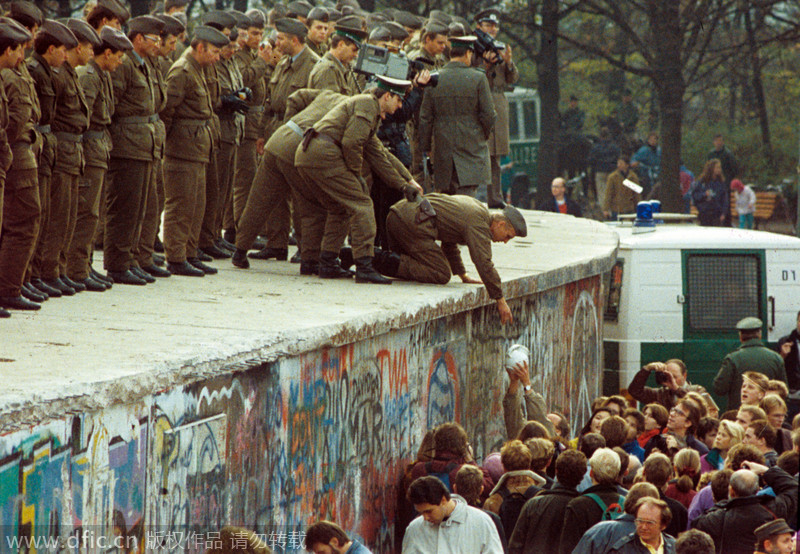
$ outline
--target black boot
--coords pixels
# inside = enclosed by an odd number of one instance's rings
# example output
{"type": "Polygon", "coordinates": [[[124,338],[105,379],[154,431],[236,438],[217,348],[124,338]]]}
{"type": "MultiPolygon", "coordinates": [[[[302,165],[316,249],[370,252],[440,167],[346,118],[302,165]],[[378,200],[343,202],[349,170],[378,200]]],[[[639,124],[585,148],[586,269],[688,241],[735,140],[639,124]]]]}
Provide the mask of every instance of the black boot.
{"type": "Polygon", "coordinates": [[[280,248],[264,247],[264,248],[256,252],[249,254],[249,257],[253,259],[268,260],[273,258],[278,261],[286,261],[288,257],[288,248],[280,248]]]}
{"type": "Polygon", "coordinates": [[[329,252],[323,251],[320,254],[319,269],[319,277],[325,279],[348,278],[352,278],[353,274],[350,270],[342,268],[337,257],[335,252],[329,252]]]}
{"type": "Polygon", "coordinates": [[[377,248],[373,261],[373,265],[376,270],[383,275],[391,277],[397,277],[400,263],[400,257],[398,254],[385,250],[379,251],[377,248]]]}
{"type": "Polygon", "coordinates": [[[300,275],[319,275],[319,262],[315,260],[310,261],[301,261],[300,268],[300,275]]]}
{"type": "Polygon", "coordinates": [[[355,260],[356,268],[356,283],[392,284],[391,280],[384,277],[375,270],[372,265],[373,259],[372,257],[362,257],[355,260]]]}
{"type": "Polygon", "coordinates": [[[28,287],[26,282],[21,288],[21,295],[25,298],[30,301],[39,303],[43,302],[48,299],[44,294],[36,290],[32,290],[28,287]]]}
{"type": "Polygon", "coordinates": [[[201,270],[204,274],[209,275],[217,274],[218,272],[217,268],[212,267],[205,264],[199,256],[197,257],[191,257],[187,258],[187,262],[192,266],[197,269],[201,270]]]}
{"type": "Polygon", "coordinates": [[[37,290],[41,292],[45,293],[50,297],[61,297],[63,293],[60,290],[50,286],[40,279],[36,278],[31,281],[31,285],[37,290]]]}
{"type": "Polygon", "coordinates": [[[234,266],[243,269],[248,269],[250,266],[249,262],[247,258],[247,250],[237,248],[234,253],[232,257],[232,262],[234,266]]]}
{"type": "Polygon", "coordinates": [[[340,261],[342,268],[348,269],[353,266],[355,262],[353,256],[351,247],[344,247],[340,249],[339,256],[340,261]]]}

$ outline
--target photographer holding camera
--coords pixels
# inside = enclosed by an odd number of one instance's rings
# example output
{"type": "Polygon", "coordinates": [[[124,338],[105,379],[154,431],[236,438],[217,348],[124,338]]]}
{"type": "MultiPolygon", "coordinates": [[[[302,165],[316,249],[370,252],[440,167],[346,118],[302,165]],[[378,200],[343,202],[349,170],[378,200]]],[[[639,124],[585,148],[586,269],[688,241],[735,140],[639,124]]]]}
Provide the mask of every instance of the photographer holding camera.
{"type": "Polygon", "coordinates": [[[482,55],[478,51],[473,64],[483,63],[497,114],[497,120],[489,140],[489,146],[491,166],[491,183],[487,189],[487,202],[490,208],[502,208],[504,204],[501,183],[501,173],[500,162],[502,157],[509,154],[509,135],[508,102],[504,94],[519,80],[519,73],[513,61],[511,47],[495,40],[499,30],[499,12],[495,9],[486,9],[475,16],[477,30],[489,36],[484,38],[478,31],[479,42],[482,38],[491,39],[482,55]]]}
{"type": "Polygon", "coordinates": [[[671,359],[664,362],[653,362],[643,367],[636,375],[628,387],[629,394],[638,401],[644,404],[656,402],[663,405],[668,411],[674,406],[689,392],[706,393],[704,386],[688,384],[687,378],[688,370],[684,362],[678,359],[671,359]],[[661,387],[655,388],[645,386],[651,372],[655,372],[656,383],[661,387]]]}

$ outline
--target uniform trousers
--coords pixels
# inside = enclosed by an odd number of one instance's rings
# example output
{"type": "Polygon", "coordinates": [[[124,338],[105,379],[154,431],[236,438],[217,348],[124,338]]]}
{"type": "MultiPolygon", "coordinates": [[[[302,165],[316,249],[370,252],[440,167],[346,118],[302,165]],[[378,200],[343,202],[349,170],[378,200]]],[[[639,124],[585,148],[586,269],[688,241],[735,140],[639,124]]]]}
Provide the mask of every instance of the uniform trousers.
{"type": "Polygon", "coordinates": [[[411,212],[401,217],[394,211],[390,211],[386,221],[386,226],[389,239],[390,248],[401,256],[398,271],[398,277],[425,283],[444,284],[449,283],[452,273],[448,260],[442,248],[437,243],[437,234],[434,217],[419,224],[415,223],[411,212]]]}
{"type": "Polygon", "coordinates": [[[106,182],[106,228],[104,246],[104,266],[107,271],[123,272],[129,269],[134,262],[133,252],[141,229],[141,223],[145,209],[145,203],[147,199],[147,190],[153,171],[154,162],[111,157],[106,182]]]}
{"type": "Polygon", "coordinates": [[[69,173],[57,169],[53,171],[49,197],[50,211],[48,220],[43,231],[40,273],[43,280],[47,281],[56,279],[66,273],[66,251],[71,240],[77,214],[78,175],[69,173]]]}
{"type": "Polygon", "coordinates": [[[150,176],[146,184],[143,212],[133,252],[135,263],[141,268],[153,266],[153,256],[155,242],[158,232],[161,212],[159,208],[157,189],[158,172],[161,168],[161,160],[156,160],[151,167],[150,176]]]}
{"type": "Polygon", "coordinates": [[[167,260],[172,263],[180,263],[197,256],[197,249],[205,208],[206,174],[206,163],[189,161],[166,156],[164,164],[165,204],[164,217],[163,238],[167,260]]]}
{"type": "Polygon", "coordinates": [[[93,248],[93,238],[95,234],[99,218],[100,199],[107,168],[92,166],[85,166],[83,175],[78,179],[78,199],[75,229],[67,256],[66,275],[72,280],[81,281],[87,278],[89,274],[91,255],[93,248]]]}
{"type": "Polygon", "coordinates": [[[231,209],[226,211],[224,223],[224,228],[229,230],[237,228],[238,221],[245,208],[258,164],[258,157],[256,149],[256,139],[247,139],[243,139],[239,147],[233,183],[231,209]]]}
{"type": "Polygon", "coordinates": [[[5,190],[2,194],[2,229],[0,229],[0,296],[9,297],[19,296],[26,272],[32,258],[40,222],[40,206],[37,173],[37,169],[12,170],[7,173],[5,190]]]}

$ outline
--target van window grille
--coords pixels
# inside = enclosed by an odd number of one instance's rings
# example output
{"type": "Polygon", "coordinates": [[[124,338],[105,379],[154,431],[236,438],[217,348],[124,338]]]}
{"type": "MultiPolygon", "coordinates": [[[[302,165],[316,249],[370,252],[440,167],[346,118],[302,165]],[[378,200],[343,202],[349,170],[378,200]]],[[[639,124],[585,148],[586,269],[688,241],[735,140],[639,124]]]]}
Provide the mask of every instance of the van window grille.
{"type": "Polygon", "coordinates": [[[760,260],[756,254],[692,254],[687,257],[687,296],[689,320],[689,327],[693,330],[732,330],[740,319],[750,316],[760,317],[761,313],[761,297],[760,260]]]}

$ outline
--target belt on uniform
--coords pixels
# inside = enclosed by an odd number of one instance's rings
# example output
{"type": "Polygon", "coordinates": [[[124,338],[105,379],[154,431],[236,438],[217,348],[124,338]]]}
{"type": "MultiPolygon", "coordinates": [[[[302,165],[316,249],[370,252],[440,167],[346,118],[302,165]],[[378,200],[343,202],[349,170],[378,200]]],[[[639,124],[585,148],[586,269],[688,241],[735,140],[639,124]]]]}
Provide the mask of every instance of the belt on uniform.
{"type": "Polygon", "coordinates": [[[105,135],[103,131],[90,131],[92,130],[85,132],[83,135],[84,140],[91,139],[98,140],[103,139],[105,135]]]}
{"type": "Polygon", "coordinates": [[[173,125],[194,126],[203,127],[207,126],[211,124],[211,119],[176,119],[173,121],[173,125]]]}
{"type": "Polygon", "coordinates": [[[63,142],[73,142],[78,143],[82,142],[83,138],[83,134],[77,134],[65,132],[55,132],[55,135],[58,141],[63,142]]]}
{"type": "Polygon", "coordinates": [[[44,134],[48,134],[52,132],[51,129],[51,125],[47,124],[49,125],[35,125],[34,127],[37,132],[44,134]]]}
{"type": "Polygon", "coordinates": [[[301,137],[303,136],[303,130],[298,124],[291,120],[289,120],[286,124],[291,130],[301,137]]]}
{"type": "Polygon", "coordinates": [[[265,110],[265,106],[253,106],[249,108],[248,113],[263,113],[265,110]]]}
{"type": "Polygon", "coordinates": [[[145,124],[154,123],[159,120],[159,114],[153,114],[148,116],[131,116],[121,117],[114,119],[114,123],[125,124],[145,124]]]}

